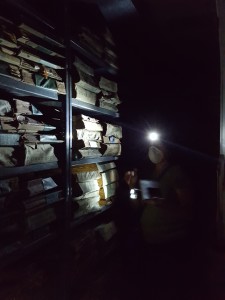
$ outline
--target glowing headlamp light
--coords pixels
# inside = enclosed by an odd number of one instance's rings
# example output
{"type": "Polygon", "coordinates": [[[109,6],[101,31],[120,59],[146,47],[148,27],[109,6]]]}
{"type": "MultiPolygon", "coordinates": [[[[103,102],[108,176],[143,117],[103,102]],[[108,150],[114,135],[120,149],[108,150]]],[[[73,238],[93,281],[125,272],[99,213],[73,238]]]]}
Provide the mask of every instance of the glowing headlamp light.
{"type": "Polygon", "coordinates": [[[154,142],[159,140],[160,136],[158,135],[160,134],[154,131],[153,131],[151,132],[150,132],[148,136],[150,141],[154,142]]]}

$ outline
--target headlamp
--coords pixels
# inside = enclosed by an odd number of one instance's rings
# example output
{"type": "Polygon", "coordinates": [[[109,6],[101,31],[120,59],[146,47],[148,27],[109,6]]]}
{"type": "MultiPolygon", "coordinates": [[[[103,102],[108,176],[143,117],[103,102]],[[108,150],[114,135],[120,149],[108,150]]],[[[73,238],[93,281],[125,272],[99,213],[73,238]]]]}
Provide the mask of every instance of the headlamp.
{"type": "Polygon", "coordinates": [[[160,138],[159,133],[155,131],[151,131],[151,133],[150,131],[148,136],[150,141],[155,142],[159,140],[160,138]]]}

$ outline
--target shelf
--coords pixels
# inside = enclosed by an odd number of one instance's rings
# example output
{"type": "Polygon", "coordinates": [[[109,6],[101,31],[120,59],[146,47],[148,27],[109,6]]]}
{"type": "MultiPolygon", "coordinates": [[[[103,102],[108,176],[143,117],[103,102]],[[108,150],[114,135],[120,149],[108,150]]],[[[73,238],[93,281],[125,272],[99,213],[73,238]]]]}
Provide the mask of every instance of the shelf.
{"type": "Polygon", "coordinates": [[[10,77],[0,74],[0,89],[2,89],[8,92],[17,96],[21,96],[24,97],[26,96],[46,98],[54,100],[58,100],[58,92],[53,90],[48,89],[36,86],[30,85],[14,79],[10,77]]]}
{"type": "Polygon", "coordinates": [[[56,239],[56,233],[49,233],[40,238],[29,243],[27,242],[16,242],[13,244],[6,247],[7,249],[8,250],[4,249],[4,251],[0,250],[0,267],[3,267],[18,260],[22,258],[41,247],[47,244],[56,239]]]}
{"type": "Polygon", "coordinates": [[[43,171],[47,170],[56,169],[58,168],[58,162],[50,162],[52,163],[35,164],[26,166],[14,167],[1,167],[0,170],[1,170],[0,175],[0,179],[7,178],[5,177],[17,176],[33,172],[43,171]]]}
{"type": "Polygon", "coordinates": [[[71,220],[70,227],[71,229],[75,229],[74,228],[87,222],[92,220],[98,216],[105,212],[113,206],[111,205],[108,205],[104,206],[98,211],[91,213],[88,214],[77,218],[72,221],[71,220]]]}
{"type": "MultiPolygon", "coordinates": [[[[3,146],[20,146],[21,144],[21,138],[24,133],[25,132],[18,134],[20,133],[2,133],[0,129],[0,145],[3,146]]],[[[50,138],[49,137],[48,139],[49,135],[33,133],[29,134],[38,137],[39,135],[40,139],[39,141],[37,137],[36,143],[39,144],[57,144],[65,142],[56,138],[56,139],[53,138],[55,135],[50,135],[50,138]],[[52,139],[51,136],[52,136],[53,136],[52,139]]],[[[32,144],[35,142],[28,142],[24,141],[25,144],[32,144]]]]}
{"type": "Polygon", "coordinates": [[[96,114],[100,114],[112,117],[117,118],[119,117],[119,113],[102,108],[96,106],[91,104],[86,103],[82,101],[74,99],[72,99],[72,107],[82,110],[88,111],[96,114]]]}
{"type": "Polygon", "coordinates": [[[69,42],[71,43],[71,47],[94,64],[96,67],[95,69],[97,73],[108,73],[111,75],[116,76],[118,72],[118,70],[112,67],[106,63],[100,58],[91,53],[80,45],[79,42],[72,40],[69,42]]]}
{"type": "Polygon", "coordinates": [[[118,157],[108,156],[101,156],[103,157],[88,158],[84,158],[76,161],[72,161],[72,166],[87,164],[96,163],[106,162],[118,160],[118,157]]]}

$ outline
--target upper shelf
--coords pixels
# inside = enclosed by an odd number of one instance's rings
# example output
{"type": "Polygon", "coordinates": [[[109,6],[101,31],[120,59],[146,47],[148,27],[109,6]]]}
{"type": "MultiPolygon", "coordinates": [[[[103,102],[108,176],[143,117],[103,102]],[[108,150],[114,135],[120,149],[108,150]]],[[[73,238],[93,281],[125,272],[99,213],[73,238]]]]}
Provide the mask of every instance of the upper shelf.
{"type": "Polygon", "coordinates": [[[48,163],[36,164],[26,166],[14,167],[1,167],[0,170],[0,179],[13,176],[17,176],[33,172],[35,172],[53,169],[57,169],[58,167],[58,163],[56,162],[52,162],[48,163]]]}
{"type": "Polygon", "coordinates": [[[100,157],[88,158],[84,158],[74,161],[72,161],[72,166],[78,165],[89,164],[95,163],[106,162],[118,160],[118,157],[110,156],[102,156],[100,157]]]}
{"type": "Polygon", "coordinates": [[[86,110],[90,112],[90,111],[97,114],[100,114],[112,117],[117,118],[119,117],[119,113],[102,108],[96,106],[79,100],[73,99],[72,100],[72,107],[82,110],[86,110]]]}
{"type": "Polygon", "coordinates": [[[0,74],[0,89],[2,89],[8,92],[17,96],[25,97],[26,96],[37,97],[46,98],[54,100],[58,100],[58,96],[59,96],[57,91],[44,88],[27,84],[9,77],[4,75],[0,74]]]}
{"type": "Polygon", "coordinates": [[[83,56],[95,65],[95,69],[96,73],[104,74],[107,73],[110,75],[115,76],[118,74],[118,70],[112,67],[105,62],[104,61],[93,54],[91,53],[80,45],[77,41],[71,40],[70,43],[71,43],[71,47],[75,50],[81,55],[83,56]]]}

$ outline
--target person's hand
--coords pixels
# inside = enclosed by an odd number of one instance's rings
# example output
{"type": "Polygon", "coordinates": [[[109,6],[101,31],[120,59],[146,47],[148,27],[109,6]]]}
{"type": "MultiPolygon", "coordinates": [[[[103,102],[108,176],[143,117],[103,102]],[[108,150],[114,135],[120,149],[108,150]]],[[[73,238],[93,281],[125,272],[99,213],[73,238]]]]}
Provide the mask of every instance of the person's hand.
{"type": "Polygon", "coordinates": [[[136,185],[138,177],[137,174],[137,170],[135,169],[132,171],[127,171],[124,176],[124,179],[127,184],[128,184],[130,189],[134,188],[136,185]]]}

